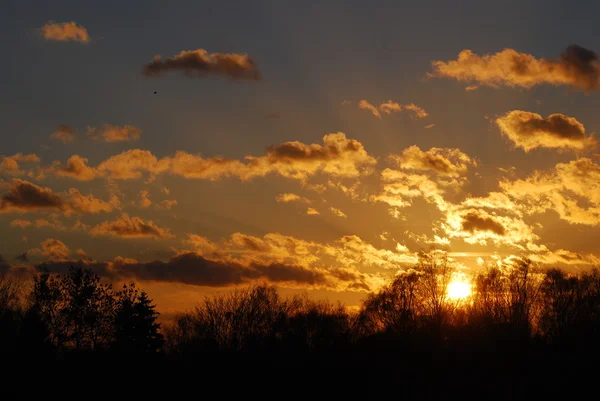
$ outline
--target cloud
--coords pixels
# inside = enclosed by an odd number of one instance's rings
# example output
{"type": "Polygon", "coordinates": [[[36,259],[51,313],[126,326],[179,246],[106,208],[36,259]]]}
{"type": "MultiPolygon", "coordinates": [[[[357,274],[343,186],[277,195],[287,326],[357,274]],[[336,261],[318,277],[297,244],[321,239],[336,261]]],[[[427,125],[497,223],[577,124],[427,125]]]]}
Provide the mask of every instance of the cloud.
{"type": "Polygon", "coordinates": [[[358,105],[359,109],[369,110],[373,115],[380,119],[381,119],[382,115],[381,113],[390,114],[394,112],[411,111],[415,114],[416,117],[420,119],[424,118],[428,116],[424,109],[414,104],[403,105],[393,101],[389,100],[380,104],[378,107],[370,103],[366,100],[361,100],[358,105]]]}
{"type": "Polygon", "coordinates": [[[76,133],[73,128],[67,125],[62,124],[58,126],[56,131],[50,134],[50,138],[59,141],[63,143],[70,143],[75,141],[76,137],[76,133]]]}
{"type": "Polygon", "coordinates": [[[100,172],[95,169],[88,166],[88,159],[77,155],[72,155],[67,161],[66,166],[61,167],[59,163],[45,170],[45,172],[50,172],[55,174],[56,176],[73,178],[82,181],[87,181],[92,180],[100,176],[100,172]]]}
{"type": "Polygon", "coordinates": [[[32,225],[33,223],[29,221],[20,219],[16,219],[11,222],[11,227],[15,227],[26,228],[32,225]]]}
{"type": "Polygon", "coordinates": [[[462,217],[462,230],[472,233],[476,231],[489,231],[503,237],[506,233],[506,229],[498,221],[491,217],[481,216],[479,212],[474,211],[470,211],[460,217],[462,217]]]}
{"type": "Polygon", "coordinates": [[[370,200],[374,202],[383,202],[395,208],[404,208],[412,205],[413,199],[422,198],[429,202],[434,204],[442,211],[448,209],[448,204],[444,198],[444,189],[436,182],[423,174],[414,174],[388,168],[383,170],[381,174],[381,179],[384,183],[381,193],[370,196],[370,200]]]}
{"type": "Polygon", "coordinates": [[[170,57],[164,60],[159,56],[155,56],[152,62],[144,66],[143,75],[150,77],[159,76],[166,72],[173,71],[179,71],[189,78],[200,78],[212,75],[217,76],[225,76],[233,80],[240,80],[261,81],[262,78],[255,61],[246,54],[237,54],[209,53],[203,49],[182,51],[174,57],[170,57]]]}
{"type": "Polygon", "coordinates": [[[600,166],[589,158],[581,158],[567,163],[559,163],[553,168],[543,172],[537,171],[524,179],[509,180],[505,178],[498,184],[503,192],[517,203],[519,207],[524,213],[531,214],[542,213],[548,211],[555,211],[561,219],[573,224],[600,225],[600,166]]]}
{"type": "Polygon", "coordinates": [[[0,160],[0,174],[7,174],[15,176],[25,174],[26,172],[21,170],[20,163],[40,163],[40,158],[35,154],[28,154],[18,153],[11,156],[2,157],[0,160]]]}
{"type": "Polygon", "coordinates": [[[82,180],[87,180],[93,177],[106,177],[119,180],[140,178],[144,173],[154,176],[161,174],[170,174],[190,179],[216,180],[228,177],[236,177],[243,181],[247,181],[257,177],[263,177],[269,174],[275,174],[292,179],[305,180],[318,173],[336,177],[354,178],[373,173],[373,167],[377,162],[375,158],[368,154],[361,143],[356,140],[346,138],[345,133],[332,133],[323,136],[323,144],[306,144],[296,141],[270,146],[264,156],[246,156],[245,162],[219,157],[207,158],[181,151],[176,152],[174,156],[159,159],[148,150],[132,149],[111,157],[94,167],[87,166],[87,159],[76,155],[72,157],[72,166],[62,167],[58,164],[51,167],[48,171],[59,171],[60,174],[82,180]]]}
{"type": "Polygon", "coordinates": [[[90,195],[86,196],[81,194],[77,189],[71,188],[66,195],[61,196],[53,192],[50,188],[38,186],[27,181],[17,179],[13,179],[10,183],[9,190],[0,196],[0,213],[18,212],[22,213],[43,211],[60,212],[64,214],[79,213],[89,213],[110,212],[118,207],[118,200],[114,197],[110,202],[106,202],[90,195]]]}
{"type": "Polygon", "coordinates": [[[545,118],[538,114],[519,110],[514,110],[509,112],[505,115],[496,119],[496,123],[503,134],[514,143],[516,147],[520,147],[526,152],[541,147],[562,149],[583,150],[591,147],[595,147],[597,141],[591,136],[586,136],[585,129],[583,125],[573,117],[569,117],[562,114],[552,114],[545,118]]]}
{"type": "Polygon", "coordinates": [[[69,22],[57,23],[51,21],[42,26],[41,31],[44,38],[48,40],[63,41],[74,41],[82,43],[88,43],[90,39],[88,32],[86,28],[74,22],[69,22]]]}
{"type": "Polygon", "coordinates": [[[334,207],[330,207],[329,210],[335,215],[339,217],[343,217],[344,218],[348,216],[342,211],[341,210],[334,207]]]}
{"type": "Polygon", "coordinates": [[[430,171],[440,175],[455,178],[465,175],[468,171],[468,165],[477,166],[477,162],[466,154],[457,149],[447,148],[432,148],[427,151],[423,151],[418,147],[414,145],[405,149],[401,155],[391,155],[388,157],[396,163],[398,167],[404,170],[426,171],[430,171]]]}
{"type": "Polygon", "coordinates": [[[186,252],[172,258],[166,262],[158,261],[144,263],[121,260],[114,261],[113,267],[121,277],[130,276],[140,280],[149,280],[167,282],[179,282],[193,285],[218,287],[238,285],[260,280],[267,280],[273,283],[294,283],[304,286],[312,286],[329,287],[327,275],[323,272],[292,265],[273,263],[267,264],[253,263],[246,266],[235,262],[229,261],[210,260],[193,252],[186,252]]]}
{"type": "Polygon", "coordinates": [[[170,163],[170,159],[163,159],[160,161],[149,151],[137,149],[132,149],[111,157],[99,164],[96,169],[99,173],[110,178],[117,179],[133,179],[140,178],[144,172],[152,174],[159,174],[167,171],[170,163]]]}
{"type": "Polygon", "coordinates": [[[446,61],[436,61],[432,62],[433,72],[428,75],[434,77],[452,78],[460,81],[493,87],[497,88],[501,86],[529,88],[540,84],[561,85],[567,85],[587,91],[598,89],[600,71],[597,55],[592,51],[576,45],[571,45],[555,60],[537,59],[532,55],[518,52],[508,48],[494,54],[477,55],[470,50],[464,50],[460,52],[456,60],[446,61]]]}
{"type": "Polygon", "coordinates": [[[29,182],[18,179],[14,179],[9,190],[0,197],[0,213],[13,212],[13,211],[22,212],[46,210],[64,211],[67,206],[65,201],[59,196],[52,192],[51,188],[41,187],[29,182]]]}
{"type": "Polygon", "coordinates": [[[145,208],[149,207],[154,203],[150,200],[149,196],[149,192],[146,190],[141,190],[139,194],[140,199],[139,202],[140,207],[145,208]]]}
{"type": "Polygon", "coordinates": [[[50,260],[55,261],[65,260],[68,259],[70,253],[70,249],[61,241],[53,238],[49,238],[41,242],[41,253],[49,258],[50,260]]]}
{"type": "Polygon", "coordinates": [[[371,112],[372,114],[378,118],[381,118],[381,114],[378,108],[367,101],[362,99],[359,103],[358,107],[361,109],[367,110],[371,112]]]}
{"type": "Polygon", "coordinates": [[[432,128],[435,127],[436,124],[430,124],[426,126],[423,128],[430,129],[432,128]]]}
{"type": "Polygon", "coordinates": [[[320,215],[319,211],[314,208],[310,207],[309,207],[306,212],[307,215],[320,215]]]}
{"type": "Polygon", "coordinates": [[[145,221],[138,217],[131,217],[124,213],[117,219],[113,221],[106,221],[97,225],[90,230],[90,234],[95,235],[110,235],[125,238],[171,238],[173,236],[168,229],[157,226],[153,221],[145,221]]]}
{"type": "Polygon", "coordinates": [[[276,196],[275,200],[279,203],[299,202],[304,203],[310,203],[312,202],[308,199],[300,196],[296,194],[290,193],[283,193],[276,196]]]}
{"type": "Polygon", "coordinates": [[[597,266],[600,262],[599,258],[592,254],[585,255],[567,250],[563,249],[559,249],[555,251],[550,251],[545,246],[541,246],[544,248],[544,252],[528,254],[528,258],[534,262],[552,265],[560,264],[573,265],[590,265],[597,266]]]}
{"type": "Polygon", "coordinates": [[[533,231],[529,225],[525,223],[518,213],[506,210],[502,214],[498,211],[493,212],[489,212],[484,209],[470,208],[463,204],[459,205],[452,205],[446,212],[446,220],[442,222],[441,227],[449,238],[462,238],[466,243],[471,244],[487,245],[490,242],[498,245],[502,244],[512,246],[520,249],[524,249],[522,244],[533,242],[539,238],[533,231]]]}
{"type": "Polygon", "coordinates": [[[40,157],[35,154],[28,154],[18,153],[11,156],[9,157],[12,159],[19,162],[34,163],[39,163],[40,161],[40,157]]]}
{"type": "Polygon", "coordinates": [[[109,143],[118,142],[131,142],[139,140],[141,136],[141,130],[132,125],[116,126],[108,124],[103,124],[100,128],[88,127],[87,136],[96,141],[109,143]]]}
{"type": "Polygon", "coordinates": [[[157,207],[169,210],[174,206],[178,204],[177,200],[173,200],[164,200],[160,202],[157,206],[157,207]]]}

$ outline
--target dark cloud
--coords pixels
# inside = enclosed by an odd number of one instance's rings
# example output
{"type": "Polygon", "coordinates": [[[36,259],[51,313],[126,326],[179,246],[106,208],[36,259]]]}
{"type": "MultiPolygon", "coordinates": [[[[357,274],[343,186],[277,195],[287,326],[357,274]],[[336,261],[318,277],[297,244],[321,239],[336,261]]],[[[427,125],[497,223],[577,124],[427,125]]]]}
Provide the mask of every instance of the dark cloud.
{"type": "Polygon", "coordinates": [[[24,212],[42,210],[48,210],[63,211],[67,206],[64,200],[59,196],[53,193],[50,188],[41,187],[26,181],[15,179],[12,182],[12,187],[0,197],[0,213],[13,211],[24,212]]]}
{"type": "Polygon", "coordinates": [[[121,277],[148,280],[185,283],[194,285],[218,287],[236,285],[255,280],[263,279],[274,283],[285,282],[292,282],[305,285],[326,284],[327,278],[324,273],[310,270],[301,266],[287,265],[279,263],[264,264],[254,263],[246,266],[233,262],[208,260],[194,252],[187,252],[174,257],[167,261],[158,261],[143,263],[133,263],[123,259],[114,261],[114,269],[121,277]]]}
{"type": "Polygon", "coordinates": [[[173,57],[170,57],[163,60],[160,56],[155,56],[152,62],[144,66],[143,74],[150,77],[155,76],[159,76],[166,72],[173,71],[179,71],[190,78],[200,78],[212,75],[216,75],[226,76],[233,80],[242,80],[261,81],[262,77],[254,60],[250,58],[247,54],[235,54],[209,53],[203,49],[183,51],[173,57]]]}
{"type": "Polygon", "coordinates": [[[118,207],[118,199],[114,198],[109,203],[89,195],[82,195],[76,188],[71,188],[66,196],[60,196],[47,187],[42,187],[26,181],[14,178],[11,182],[11,187],[0,198],[0,213],[19,212],[21,213],[43,211],[54,211],[66,214],[77,213],[90,213],[109,212],[118,207]]]}
{"type": "Polygon", "coordinates": [[[478,213],[474,212],[470,212],[462,216],[462,230],[472,233],[476,231],[489,231],[501,236],[504,236],[506,233],[506,229],[497,221],[490,217],[481,217],[478,213]]]}

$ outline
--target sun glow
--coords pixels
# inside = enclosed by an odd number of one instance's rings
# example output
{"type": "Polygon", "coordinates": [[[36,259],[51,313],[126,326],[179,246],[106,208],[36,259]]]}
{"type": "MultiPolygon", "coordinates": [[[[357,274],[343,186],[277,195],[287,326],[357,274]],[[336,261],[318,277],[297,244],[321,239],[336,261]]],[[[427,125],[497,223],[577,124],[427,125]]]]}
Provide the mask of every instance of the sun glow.
{"type": "Polygon", "coordinates": [[[447,291],[447,295],[448,299],[453,300],[462,300],[468,298],[471,294],[471,284],[465,281],[459,280],[454,280],[448,284],[447,291]]]}

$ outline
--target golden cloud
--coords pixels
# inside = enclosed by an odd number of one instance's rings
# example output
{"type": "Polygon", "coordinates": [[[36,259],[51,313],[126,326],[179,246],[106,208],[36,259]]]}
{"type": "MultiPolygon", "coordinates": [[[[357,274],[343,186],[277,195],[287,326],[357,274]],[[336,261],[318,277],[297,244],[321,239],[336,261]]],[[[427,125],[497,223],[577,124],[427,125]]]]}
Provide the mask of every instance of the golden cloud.
{"type": "Polygon", "coordinates": [[[103,124],[100,128],[88,127],[87,136],[96,141],[109,143],[118,142],[131,142],[139,140],[141,136],[141,130],[132,125],[116,126],[109,124],[103,124]]]}
{"type": "Polygon", "coordinates": [[[422,151],[418,146],[412,146],[405,149],[401,155],[390,155],[389,158],[395,162],[399,168],[406,170],[425,171],[430,171],[443,176],[457,178],[467,173],[469,165],[473,166],[477,166],[477,162],[466,154],[455,148],[432,148],[427,151],[422,151]]]}
{"type": "Polygon", "coordinates": [[[159,76],[166,72],[173,71],[179,71],[189,78],[199,78],[211,75],[221,75],[233,80],[240,80],[261,81],[262,78],[255,61],[246,54],[237,54],[209,53],[204,49],[199,49],[195,50],[182,51],[174,57],[170,57],[164,60],[159,56],[155,56],[152,62],[144,66],[143,74],[150,77],[159,76]]]}
{"type": "Polygon", "coordinates": [[[113,221],[106,221],[97,225],[90,230],[90,234],[95,235],[110,235],[125,238],[171,238],[173,236],[168,229],[160,227],[150,220],[146,221],[138,217],[131,217],[124,213],[117,219],[113,221]]]}
{"type": "Polygon", "coordinates": [[[503,86],[529,88],[540,84],[563,85],[569,85],[586,91],[598,89],[599,83],[600,69],[596,53],[576,45],[570,45],[557,60],[536,59],[533,55],[518,52],[512,49],[505,49],[500,52],[493,54],[478,55],[470,50],[464,50],[460,52],[456,60],[446,61],[436,61],[432,62],[433,72],[428,75],[434,77],[452,78],[460,81],[493,87],[503,86]]]}
{"type": "Polygon", "coordinates": [[[145,172],[151,176],[167,173],[191,179],[216,180],[227,177],[236,177],[244,181],[270,174],[277,174],[287,178],[303,180],[320,173],[332,176],[354,178],[372,173],[376,159],[368,154],[361,143],[352,139],[347,139],[344,133],[334,133],[323,136],[323,145],[315,144],[308,145],[300,142],[289,142],[268,147],[266,156],[246,156],[246,163],[220,157],[206,158],[181,151],[176,152],[174,156],[158,159],[148,150],[132,149],[111,157],[95,167],[87,167],[87,160],[77,155],[72,156],[66,167],[53,166],[49,170],[61,175],[83,180],[102,176],[120,180],[140,178],[145,172]]]}
{"type": "Polygon", "coordinates": [[[491,242],[497,245],[502,244],[513,246],[520,249],[524,249],[522,244],[535,241],[539,238],[533,231],[533,229],[527,224],[516,214],[507,212],[502,215],[495,212],[489,212],[483,209],[469,208],[465,208],[464,205],[454,205],[446,211],[446,220],[440,225],[449,238],[462,238],[466,243],[475,244],[486,245],[491,242]]]}
{"type": "Polygon", "coordinates": [[[591,136],[586,136],[585,129],[583,125],[573,117],[569,117],[562,114],[552,114],[545,118],[538,114],[519,110],[513,110],[505,115],[496,119],[496,123],[503,134],[514,143],[516,147],[520,147],[526,152],[541,147],[563,149],[582,150],[596,146],[596,140],[591,136]]]}
{"type": "Polygon", "coordinates": [[[276,196],[275,200],[279,203],[299,202],[304,203],[310,203],[312,202],[308,199],[300,196],[296,194],[290,193],[283,193],[276,196]]]}
{"type": "Polygon", "coordinates": [[[330,207],[329,210],[335,215],[339,217],[346,218],[347,216],[344,212],[339,209],[334,207],[330,207]]]}
{"type": "Polygon", "coordinates": [[[504,193],[519,203],[519,207],[528,214],[541,213],[548,211],[555,211],[561,219],[574,224],[596,225],[600,224],[600,166],[589,158],[582,158],[566,163],[559,163],[551,170],[544,172],[537,171],[525,179],[510,180],[505,179],[499,184],[504,193]]]}
{"type": "Polygon", "coordinates": [[[389,114],[394,113],[398,113],[404,111],[410,111],[414,113],[417,118],[421,119],[427,117],[428,113],[422,108],[414,104],[403,105],[393,101],[389,100],[380,104],[378,107],[370,103],[366,100],[361,100],[358,105],[359,109],[369,110],[373,115],[380,119],[382,117],[381,113],[389,114]]]}
{"type": "Polygon", "coordinates": [[[42,27],[41,30],[43,37],[48,40],[63,41],[74,41],[82,43],[88,43],[90,39],[86,28],[74,22],[62,22],[64,23],[49,22],[42,27]]]}

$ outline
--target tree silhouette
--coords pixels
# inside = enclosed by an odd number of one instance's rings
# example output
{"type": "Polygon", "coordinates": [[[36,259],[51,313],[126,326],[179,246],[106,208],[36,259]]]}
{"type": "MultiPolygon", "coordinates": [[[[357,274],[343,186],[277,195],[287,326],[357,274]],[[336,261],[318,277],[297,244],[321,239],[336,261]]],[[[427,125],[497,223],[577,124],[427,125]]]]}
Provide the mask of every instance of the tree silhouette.
{"type": "Polygon", "coordinates": [[[145,292],[139,293],[134,283],[123,285],[123,289],[117,294],[116,301],[116,309],[114,325],[114,340],[112,345],[113,349],[121,352],[142,353],[154,353],[161,349],[164,342],[164,336],[159,332],[161,325],[156,322],[159,313],[155,311],[155,306],[152,301],[145,292]]]}
{"type": "Polygon", "coordinates": [[[110,342],[112,334],[112,326],[114,319],[115,304],[111,285],[100,284],[100,278],[90,270],[72,266],[64,277],[45,274],[35,277],[33,289],[30,295],[30,301],[33,307],[49,327],[52,341],[60,352],[69,349],[80,351],[89,350],[106,349],[110,342]]]}

